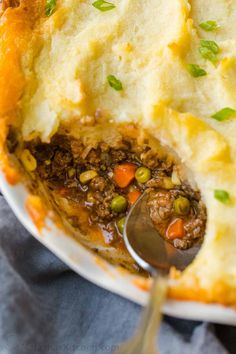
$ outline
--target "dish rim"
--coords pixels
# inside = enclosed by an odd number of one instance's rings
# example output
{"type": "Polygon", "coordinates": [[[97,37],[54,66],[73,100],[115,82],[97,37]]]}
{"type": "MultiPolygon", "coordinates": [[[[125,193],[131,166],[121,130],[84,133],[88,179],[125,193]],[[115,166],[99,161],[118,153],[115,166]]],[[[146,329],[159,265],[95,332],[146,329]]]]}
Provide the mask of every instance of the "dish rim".
{"type": "MultiPolygon", "coordinates": [[[[78,242],[67,235],[63,230],[59,230],[50,220],[46,221],[49,227],[42,230],[41,234],[35,226],[28,213],[25,207],[25,200],[29,193],[25,185],[22,182],[12,187],[6,180],[4,174],[0,171],[0,188],[3,195],[17,218],[27,231],[73,270],[87,280],[105,289],[123,297],[140,305],[145,305],[148,298],[148,293],[140,289],[134,285],[135,276],[121,271],[116,267],[110,264],[88,250],[78,242]]],[[[215,323],[230,325],[236,325],[236,310],[217,304],[207,304],[190,301],[168,300],[164,304],[163,313],[170,316],[189,320],[202,321],[209,321],[215,323]]]]}

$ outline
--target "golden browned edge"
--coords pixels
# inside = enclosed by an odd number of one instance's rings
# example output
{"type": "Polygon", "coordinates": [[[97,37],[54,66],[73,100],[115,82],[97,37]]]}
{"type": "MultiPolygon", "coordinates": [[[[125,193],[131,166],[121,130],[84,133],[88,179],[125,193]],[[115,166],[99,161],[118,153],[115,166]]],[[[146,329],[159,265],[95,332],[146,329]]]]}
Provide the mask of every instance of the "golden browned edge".
{"type": "MultiPolygon", "coordinates": [[[[174,268],[172,268],[170,272],[170,285],[168,291],[168,298],[170,299],[182,301],[188,301],[201,302],[211,304],[218,304],[222,305],[236,309],[235,298],[235,293],[233,289],[227,284],[223,282],[216,284],[210,289],[205,289],[200,286],[197,278],[192,277],[190,282],[187,284],[181,280],[181,273],[174,268]]],[[[151,288],[152,282],[150,278],[144,278],[138,277],[133,280],[133,285],[144,292],[148,292],[151,288]]]]}
{"type": "MultiPolygon", "coordinates": [[[[18,182],[20,178],[19,172],[15,168],[10,160],[6,150],[5,143],[10,123],[11,124],[17,124],[18,116],[18,103],[23,93],[25,82],[25,80],[21,66],[21,59],[22,53],[26,50],[32,36],[33,31],[32,30],[38,18],[42,16],[45,4],[45,0],[21,0],[20,6],[14,9],[10,7],[5,10],[1,16],[0,29],[0,109],[0,157],[1,167],[5,174],[7,180],[10,184],[14,184],[18,182]]],[[[0,6],[4,9],[5,7],[0,6]]]]}
{"type": "MultiPolygon", "coordinates": [[[[45,4],[45,0],[21,0],[19,6],[15,8],[7,7],[9,4],[17,5],[17,2],[2,0],[0,6],[1,21],[0,24],[0,75],[1,79],[0,84],[0,161],[1,167],[9,184],[15,185],[21,178],[21,174],[19,169],[10,158],[6,148],[5,143],[9,128],[11,124],[17,125],[19,120],[18,109],[19,111],[18,103],[23,93],[25,84],[25,80],[21,66],[21,58],[22,54],[27,48],[31,40],[34,26],[36,22],[43,14],[45,4]]],[[[39,197],[35,196],[29,195],[26,204],[27,209],[34,222],[40,230],[43,226],[43,221],[46,214],[39,197]]]]}
{"type": "MultiPolygon", "coordinates": [[[[18,8],[7,8],[3,13],[1,17],[0,28],[0,129],[0,164],[9,184],[15,184],[20,180],[23,174],[9,156],[5,143],[10,125],[16,125],[19,120],[19,101],[23,93],[25,84],[25,78],[21,66],[21,58],[35,34],[34,28],[38,21],[44,17],[45,0],[21,0],[18,8]]],[[[173,269],[170,273],[170,278],[173,283],[169,288],[168,296],[173,299],[197,301],[209,303],[217,303],[229,306],[236,307],[235,300],[235,295],[232,288],[229,285],[222,282],[210,289],[205,289],[201,288],[197,279],[188,279],[188,283],[182,280],[180,273],[173,269]]],[[[26,206],[29,213],[36,226],[40,229],[44,226],[44,220],[47,214],[42,201],[39,196],[35,196],[30,194],[27,199],[26,206]]],[[[133,284],[144,291],[149,291],[151,283],[149,279],[138,277],[133,284]]]]}

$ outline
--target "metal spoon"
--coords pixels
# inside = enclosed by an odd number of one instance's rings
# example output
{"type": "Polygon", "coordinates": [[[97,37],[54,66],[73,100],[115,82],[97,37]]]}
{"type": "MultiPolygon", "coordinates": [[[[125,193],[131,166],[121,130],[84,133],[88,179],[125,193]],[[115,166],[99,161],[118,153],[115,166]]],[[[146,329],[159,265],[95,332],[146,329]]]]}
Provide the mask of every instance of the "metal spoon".
{"type": "Polygon", "coordinates": [[[167,292],[167,283],[169,270],[173,266],[182,271],[192,262],[201,246],[197,245],[189,249],[183,251],[176,248],[162,238],[154,227],[150,217],[149,210],[147,203],[149,196],[147,191],[138,200],[131,209],[126,220],[124,231],[124,238],[126,246],[130,254],[141,267],[150,273],[154,278],[150,294],[149,302],[143,313],[141,321],[135,335],[118,349],[114,354],[157,354],[156,343],[157,330],[159,329],[162,316],[161,315],[162,306],[165,300],[167,292]]]}

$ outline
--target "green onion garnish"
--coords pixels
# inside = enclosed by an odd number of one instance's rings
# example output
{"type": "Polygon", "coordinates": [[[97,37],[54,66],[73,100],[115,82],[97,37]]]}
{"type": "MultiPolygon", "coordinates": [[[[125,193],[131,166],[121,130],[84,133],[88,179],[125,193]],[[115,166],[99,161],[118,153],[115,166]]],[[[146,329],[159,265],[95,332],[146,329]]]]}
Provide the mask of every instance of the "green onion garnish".
{"type": "Polygon", "coordinates": [[[201,39],[200,42],[200,46],[206,48],[207,48],[213,52],[214,54],[218,54],[219,52],[219,47],[215,41],[201,39]]]}
{"type": "Polygon", "coordinates": [[[196,64],[189,64],[188,63],[187,68],[190,74],[194,77],[199,77],[207,75],[207,72],[198,65],[196,64]]]}
{"type": "Polygon", "coordinates": [[[203,23],[199,24],[199,27],[206,31],[213,31],[219,27],[216,21],[208,20],[210,21],[202,22],[203,23]]]}
{"type": "Polygon", "coordinates": [[[231,108],[228,107],[224,108],[212,115],[211,117],[217,120],[218,121],[224,121],[224,120],[229,118],[235,114],[236,112],[236,110],[235,110],[231,108]]]}
{"type": "Polygon", "coordinates": [[[54,12],[56,8],[56,4],[57,0],[47,0],[46,2],[45,11],[45,15],[48,17],[50,17],[54,12]]]}
{"type": "Polygon", "coordinates": [[[111,75],[110,74],[107,78],[107,80],[110,86],[117,91],[121,91],[123,88],[123,86],[120,80],[118,80],[115,76],[111,75]]]}
{"type": "Polygon", "coordinates": [[[112,3],[102,0],[98,0],[93,3],[92,2],[92,6],[93,6],[97,9],[103,12],[109,11],[115,8],[116,6],[112,3]]]}
{"type": "Polygon", "coordinates": [[[208,48],[200,47],[199,50],[199,52],[203,58],[212,62],[212,63],[216,63],[217,61],[217,55],[215,54],[210,50],[208,48]]]}
{"type": "Polygon", "coordinates": [[[217,61],[217,55],[219,52],[219,47],[216,42],[208,40],[202,40],[204,39],[200,40],[200,44],[199,51],[203,58],[209,60],[214,63],[217,61]]]}
{"type": "Polygon", "coordinates": [[[227,204],[229,201],[230,197],[228,192],[224,190],[215,190],[214,193],[215,200],[216,199],[222,203],[227,204]]]}

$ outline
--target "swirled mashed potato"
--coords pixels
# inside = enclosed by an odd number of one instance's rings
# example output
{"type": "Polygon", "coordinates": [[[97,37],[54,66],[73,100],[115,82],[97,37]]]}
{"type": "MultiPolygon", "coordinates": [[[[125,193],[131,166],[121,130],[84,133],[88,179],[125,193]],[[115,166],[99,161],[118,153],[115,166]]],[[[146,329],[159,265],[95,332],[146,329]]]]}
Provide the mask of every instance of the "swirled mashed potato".
{"type": "Polygon", "coordinates": [[[189,112],[204,120],[209,124],[229,137],[229,132],[234,121],[222,125],[208,118],[214,113],[224,107],[235,107],[236,88],[235,63],[236,4],[231,1],[209,1],[197,0],[190,2],[183,0],[153,0],[145,1],[113,0],[116,8],[110,11],[102,12],[92,6],[92,1],[61,0],[55,13],[40,26],[43,32],[42,45],[34,59],[31,79],[35,82],[30,87],[24,97],[23,104],[24,119],[23,132],[27,139],[35,130],[45,141],[51,136],[61,121],[85,114],[93,113],[97,108],[101,108],[115,120],[137,120],[148,123],[153,107],[160,103],[178,112],[189,112]],[[216,66],[200,56],[198,50],[200,38],[215,40],[220,47],[219,62],[216,66]],[[208,75],[200,79],[193,78],[186,69],[186,63],[198,64],[207,71],[208,75]],[[107,84],[107,75],[114,75],[123,83],[123,91],[118,93],[107,84]],[[216,31],[206,32],[199,27],[200,22],[214,19],[220,27],[216,31]]]}
{"type": "Polygon", "coordinates": [[[204,244],[196,260],[181,276],[173,290],[174,296],[215,301],[236,305],[236,230],[235,226],[236,204],[236,116],[234,110],[236,110],[236,2],[228,0],[149,0],[145,1],[123,0],[110,0],[116,6],[109,11],[103,12],[93,6],[91,0],[58,0],[55,12],[48,18],[43,17],[35,28],[31,47],[23,54],[22,63],[26,83],[21,102],[22,132],[26,141],[38,135],[44,141],[49,141],[61,123],[92,114],[99,109],[107,116],[118,122],[123,121],[136,121],[175,150],[190,169],[192,170],[208,210],[208,224],[204,244]],[[112,74],[122,85],[123,89],[118,91],[110,86],[106,78],[112,74]],[[214,197],[214,190],[222,190],[228,193],[229,200],[220,201],[214,197]],[[201,39],[214,41],[218,47],[205,48],[200,54],[199,48],[203,46],[201,39]],[[215,28],[208,32],[198,25],[207,21],[215,21],[215,28]],[[211,116],[225,107],[229,108],[227,117],[215,119],[211,116]],[[200,69],[204,70],[202,76],[198,76],[200,69]]]}

